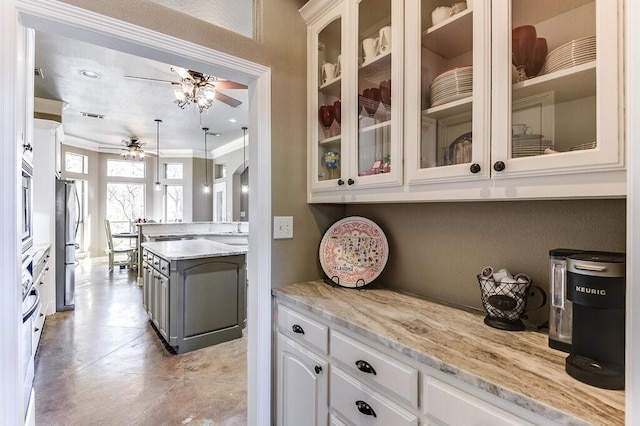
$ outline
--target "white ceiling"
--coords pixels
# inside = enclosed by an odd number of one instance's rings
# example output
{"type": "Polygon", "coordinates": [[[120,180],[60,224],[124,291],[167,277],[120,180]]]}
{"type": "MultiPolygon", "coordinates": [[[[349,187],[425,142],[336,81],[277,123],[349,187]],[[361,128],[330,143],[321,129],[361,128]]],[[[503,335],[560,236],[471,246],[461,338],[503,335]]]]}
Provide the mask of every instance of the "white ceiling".
{"type": "Polygon", "coordinates": [[[128,79],[124,75],[138,76],[177,82],[179,78],[177,74],[171,71],[171,65],[150,60],[72,39],[40,32],[36,32],[35,66],[42,69],[44,79],[35,76],[35,97],[65,101],[68,105],[62,116],[64,133],[69,141],[83,140],[92,144],[96,149],[110,147],[117,148],[122,146],[122,140],[137,137],[147,144],[142,148],[155,152],[156,142],[156,119],[161,119],[160,130],[160,150],[162,154],[190,150],[200,154],[204,149],[204,139],[202,127],[208,127],[211,133],[220,133],[222,136],[207,136],[207,149],[212,150],[243,136],[241,127],[248,125],[248,93],[247,89],[219,90],[225,94],[243,102],[237,109],[216,101],[213,106],[201,114],[196,107],[190,106],[183,110],[174,103],[174,85],[160,82],[128,79]],[[99,73],[101,78],[93,80],[79,75],[83,69],[99,73]],[[81,112],[105,115],[104,119],[84,117],[81,112]],[[230,119],[238,120],[233,124],[230,119]]]}

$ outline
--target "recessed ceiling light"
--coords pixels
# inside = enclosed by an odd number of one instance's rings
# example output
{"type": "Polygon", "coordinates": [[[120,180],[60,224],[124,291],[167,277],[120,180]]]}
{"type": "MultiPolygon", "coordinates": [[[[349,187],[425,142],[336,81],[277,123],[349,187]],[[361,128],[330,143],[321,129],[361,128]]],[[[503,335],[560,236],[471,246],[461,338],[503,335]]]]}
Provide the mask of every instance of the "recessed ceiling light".
{"type": "Polygon", "coordinates": [[[81,70],[79,74],[83,76],[92,79],[97,79],[101,77],[101,75],[96,72],[88,70],[81,70]]]}
{"type": "Polygon", "coordinates": [[[230,121],[228,122],[235,123],[238,121],[236,119],[232,118],[228,120],[230,121]]]}

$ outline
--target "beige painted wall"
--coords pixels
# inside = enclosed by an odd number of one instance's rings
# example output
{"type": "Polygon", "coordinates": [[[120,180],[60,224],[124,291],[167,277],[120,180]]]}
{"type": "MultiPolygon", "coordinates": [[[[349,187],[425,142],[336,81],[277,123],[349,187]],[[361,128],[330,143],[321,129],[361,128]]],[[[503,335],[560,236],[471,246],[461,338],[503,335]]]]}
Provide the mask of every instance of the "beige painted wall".
{"type": "MultiPolygon", "coordinates": [[[[489,265],[497,269],[505,267],[513,273],[527,273],[537,285],[548,290],[548,251],[555,248],[570,248],[624,252],[626,243],[626,200],[566,200],[562,201],[517,201],[376,205],[353,205],[346,208],[346,215],[358,215],[370,218],[382,227],[389,241],[390,253],[387,266],[379,278],[380,284],[424,296],[481,309],[480,292],[476,277],[483,267],[489,265]]],[[[548,316],[546,309],[541,316],[548,316]]]]}
{"type": "Polygon", "coordinates": [[[317,257],[317,250],[322,231],[343,212],[343,206],[315,207],[306,205],[306,27],[297,9],[305,2],[298,0],[277,0],[259,1],[261,13],[260,24],[262,31],[261,41],[257,41],[176,12],[145,0],[116,0],[106,1],[84,0],[62,0],[66,3],[74,5],[240,57],[271,67],[272,73],[272,211],[263,214],[294,216],[294,240],[274,240],[272,244],[272,285],[277,286],[297,281],[318,278],[320,274],[317,257]]]}
{"type": "Polygon", "coordinates": [[[212,192],[213,180],[212,176],[213,170],[213,162],[207,159],[208,169],[205,174],[205,158],[193,158],[193,178],[192,201],[192,216],[194,222],[205,221],[212,221],[213,217],[213,211],[212,192]],[[209,193],[204,193],[203,188],[205,180],[205,175],[211,190],[209,193]]]}

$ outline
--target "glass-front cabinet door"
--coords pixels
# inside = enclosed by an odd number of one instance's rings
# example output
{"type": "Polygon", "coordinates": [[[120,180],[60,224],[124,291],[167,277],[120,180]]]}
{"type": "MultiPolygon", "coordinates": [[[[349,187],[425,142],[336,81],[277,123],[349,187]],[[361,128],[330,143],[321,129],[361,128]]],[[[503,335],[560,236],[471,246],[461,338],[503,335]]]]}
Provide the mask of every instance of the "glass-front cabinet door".
{"type": "Polygon", "coordinates": [[[352,2],[354,9],[353,19],[357,33],[351,34],[353,51],[356,52],[357,63],[356,84],[349,88],[356,88],[356,116],[354,141],[351,160],[351,171],[346,183],[354,188],[392,184],[400,184],[402,180],[402,118],[403,88],[402,84],[403,38],[403,0],[359,0],[352,2]]]}
{"type": "MultiPolygon", "coordinates": [[[[493,0],[493,29],[494,41],[494,117],[492,131],[492,173],[495,178],[529,175],[559,174],[618,167],[622,164],[623,146],[619,108],[621,75],[618,20],[621,4],[614,0],[493,0]]],[[[593,175],[594,185],[599,177],[593,175]]]]}
{"type": "Polygon", "coordinates": [[[489,1],[466,1],[417,0],[407,2],[406,18],[406,133],[405,150],[408,184],[444,181],[481,180],[489,177],[490,94],[490,52],[489,1]]]}
{"type": "Polygon", "coordinates": [[[310,93],[311,103],[309,114],[310,151],[309,170],[312,187],[318,189],[334,189],[338,187],[337,181],[343,181],[344,168],[342,163],[347,152],[344,140],[342,103],[343,83],[342,50],[344,35],[343,5],[337,5],[310,28],[309,35],[309,81],[314,86],[310,93]]]}

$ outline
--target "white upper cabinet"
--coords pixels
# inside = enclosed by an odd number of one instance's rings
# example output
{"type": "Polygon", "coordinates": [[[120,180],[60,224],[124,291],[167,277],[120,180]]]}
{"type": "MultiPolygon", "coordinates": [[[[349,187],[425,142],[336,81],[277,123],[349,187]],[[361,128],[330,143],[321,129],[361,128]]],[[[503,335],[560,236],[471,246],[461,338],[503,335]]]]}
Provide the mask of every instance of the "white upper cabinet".
{"type": "Polygon", "coordinates": [[[443,6],[443,0],[422,0],[407,2],[406,37],[407,52],[406,59],[406,156],[407,180],[410,184],[444,182],[487,179],[490,175],[488,164],[490,156],[491,90],[491,36],[490,17],[491,3],[487,1],[478,1],[471,5],[463,2],[443,6]]]}
{"type": "MultiPolygon", "coordinates": [[[[570,173],[620,168],[623,164],[624,140],[622,129],[622,75],[620,33],[621,4],[617,1],[605,0],[540,1],[536,0],[493,0],[493,106],[494,116],[502,119],[493,120],[491,161],[494,178],[570,173]]],[[[598,184],[599,177],[594,173],[591,183],[598,184]]]]}
{"type": "Polygon", "coordinates": [[[311,192],[348,193],[355,189],[402,185],[402,175],[403,37],[403,0],[346,0],[342,2],[329,1],[311,2],[301,10],[308,24],[308,83],[309,186],[311,192]]]}
{"type": "Polygon", "coordinates": [[[445,200],[538,199],[589,197],[622,197],[626,195],[624,117],[622,0],[493,0],[458,2],[451,0],[313,0],[300,10],[309,25],[309,202],[391,202],[445,200]]]}

